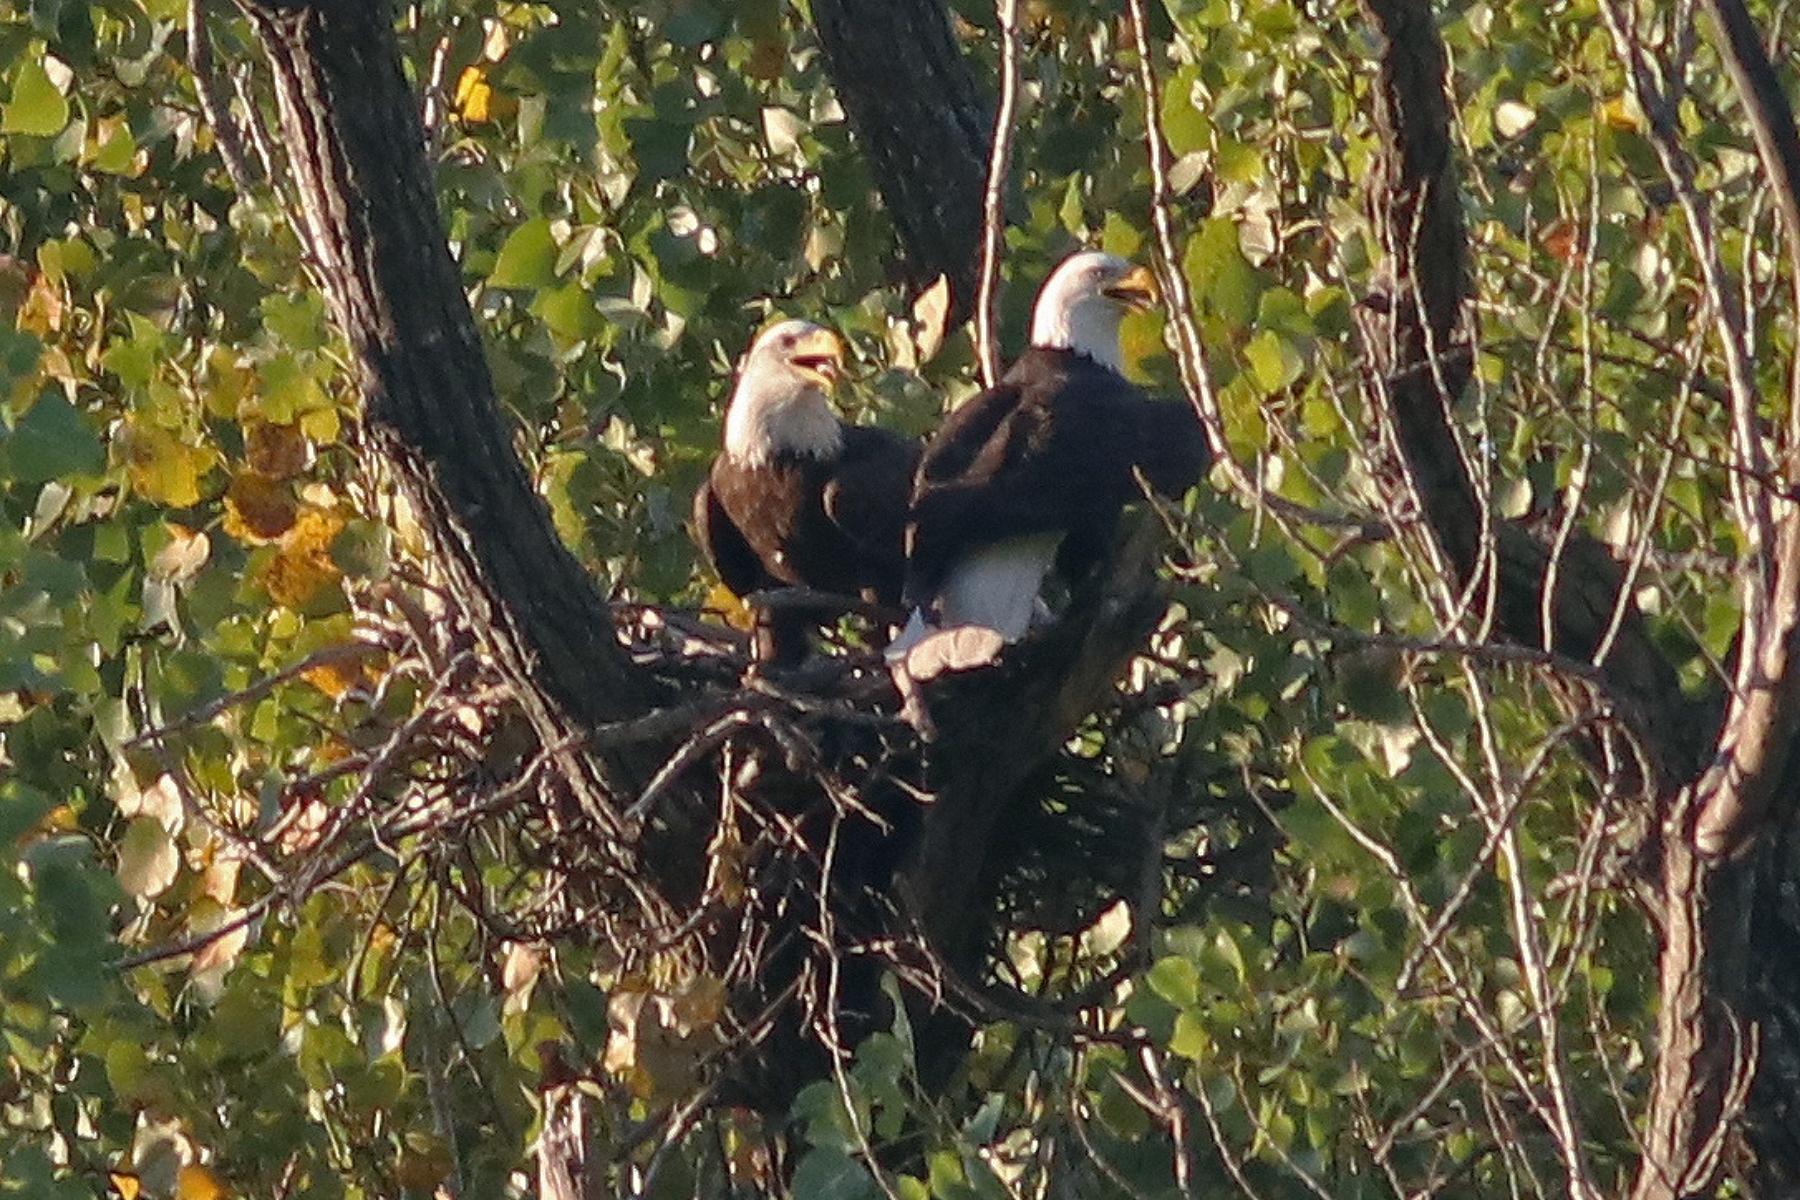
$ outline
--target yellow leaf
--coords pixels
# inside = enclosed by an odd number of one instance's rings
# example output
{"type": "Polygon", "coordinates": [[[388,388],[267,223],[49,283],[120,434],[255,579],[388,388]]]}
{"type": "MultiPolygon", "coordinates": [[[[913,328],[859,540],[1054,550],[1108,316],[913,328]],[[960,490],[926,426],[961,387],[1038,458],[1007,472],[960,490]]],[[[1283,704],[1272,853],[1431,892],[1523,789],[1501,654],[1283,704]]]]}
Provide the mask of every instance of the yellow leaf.
{"type": "Polygon", "coordinates": [[[177,1179],[176,1200],[227,1200],[229,1192],[222,1180],[209,1168],[203,1165],[190,1163],[181,1168],[177,1179]]]}
{"type": "Polygon", "coordinates": [[[118,1171],[108,1172],[108,1179],[116,1195],[122,1200],[138,1200],[142,1186],[141,1179],[134,1173],[118,1171]]]}
{"type": "Polygon", "coordinates": [[[63,323],[64,302],[61,288],[45,273],[39,272],[33,281],[17,316],[17,327],[22,330],[46,336],[61,330],[63,323]]]}
{"type": "Polygon", "coordinates": [[[1635,105],[1626,96],[1618,96],[1607,101],[1602,107],[1602,115],[1608,125],[1616,129],[1631,131],[1637,130],[1641,124],[1635,105]]]}
{"type": "Polygon", "coordinates": [[[717,613],[731,627],[747,631],[753,627],[753,616],[741,599],[722,583],[715,583],[708,591],[702,604],[705,611],[717,613]]]}
{"type": "Polygon", "coordinates": [[[298,516],[297,507],[287,485],[260,474],[246,473],[234,478],[224,497],[225,511],[223,526],[226,533],[246,544],[260,544],[278,539],[292,529],[298,516]]]}
{"type": "Polygon", "coordinates": [[[459,78],[453,96],[453,108],[463,121],[477,123],[489,120],[493,92],[482,69],[476,66],[465,67],[459,78]]]}
{"type": "Polygon", "coordinates": [[[369,683],[368,662],[377,652],[372,647],[365,652],[360,651],[329,660],[302,672],[300,677],[332,699],[338,699],[353,688],[369,683]]]}
{"type": "Polygon", "coordinates": [[[134,422],[128,422],[119,429],[118,442],[134,491],[146,500],[180,509],[196,504],[200,498],[199,479],[212,464],[214,454],[210,449],[184,444],[169,430],[134,422]]]}
{"type": "Polygon", "coordinates": [[[342,575],[330,556],[331,545],[345,524],[343,518],[332,512],[317,508],[308,508],[300,513],[292,527],[281,537],[278,551],[263,569],[262,581],[273,600],[289,607],[301,607],[326,588],[337,584],[342,575]]]}

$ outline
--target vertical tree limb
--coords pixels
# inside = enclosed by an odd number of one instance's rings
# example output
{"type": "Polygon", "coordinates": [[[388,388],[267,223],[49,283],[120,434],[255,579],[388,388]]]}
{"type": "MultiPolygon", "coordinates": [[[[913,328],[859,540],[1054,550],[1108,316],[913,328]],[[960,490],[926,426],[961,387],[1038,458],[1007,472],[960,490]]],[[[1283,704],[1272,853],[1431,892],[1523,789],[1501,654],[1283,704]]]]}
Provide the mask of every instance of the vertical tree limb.
{"type": "Polygon", "coordinates": [[[867,158],[904,250],[904,273],[914,286],[925,287],[942,274],[951,284],[951,324],[966,321],[974,307],[989,137],[992,126],[989,109],[955,40],[948,11],[941,0],[814,0],[812,11],[830,77],[867,158]]]}
{"type": "MultiPolygon", "coordinates": [[[[1428,0],[1364,0],[1378,31],[1380,73],[1375,120],[1384,145],[1371,188],[1372,213],[1393,286],[1367,341],[1378,372],[1369,389],[1371,408],[1387,426],[1430,534],[1465,587],[1492,594],[1494,628],[1502,636],[1529,645],[1548,638],[1561,652],[1593,657],[1623,718],[1654,759],[1647,787],[1659,803],[1663,911],[1658,1054],[1645,1133],[1646,1150],[1633,1193],[1640,1200],[1671,1200],[1708,1179],[1717,1163],[1715,1131],[1727,1108],[1726,1072],[1709,1009],[1707,987],[1706,873],[1688,842],[1692,805],[1688,787],[1700,769],[1705,734],[1680,693],[1672,667],[1650,639],[1641,616],[1622,594],[1622,569],[1601,544],[1572,530],[1559,558],[1521,525],[1490,520],[1460,449],[1450,407],[1468,378],[1468,359],[1454,350],[1468,289],[1466,246],[1452,157],[1447,61],[1428,0]],[[1540,593],[1553,562],[1556,566],[1547,607],[1540,593]]],[[[1579,1163],[1565,1163],[1573,1192],[1585,1190],[1579,1163]]],[[[1566,1158],[1579,1153],[1565,1126],[1559,1138],[1566,1158]]]]}
{"type": "MultiPolygon", "coordinates": [[[[1746,629],[1744,657],[1754,672],[1733,698],[1719,760],[1701,782],[1695,838],[1702,853],[1715,856],[1736,853],[1755,835],[1785,772],[1793,741],[1800,735],[1800,671],[1792,661],[1796,636],[1800,634],[1800,511],[1789,505],[1776,534],[1774,577],[1761,626],[1746,629]]],[[[1795,317],[1800,319],[1800,132],[1760,37],[1741,0],[1703,0],[1720,31],[1721,51],[1748,117],[1754,140],[1781,213],[1795,293],[1795,317]]],[[[1800,361],[1792,366],[1788,442],[1781,475],[1790,482],[1796,476],[1794,431],[1800,421],[1800,361]]]]}

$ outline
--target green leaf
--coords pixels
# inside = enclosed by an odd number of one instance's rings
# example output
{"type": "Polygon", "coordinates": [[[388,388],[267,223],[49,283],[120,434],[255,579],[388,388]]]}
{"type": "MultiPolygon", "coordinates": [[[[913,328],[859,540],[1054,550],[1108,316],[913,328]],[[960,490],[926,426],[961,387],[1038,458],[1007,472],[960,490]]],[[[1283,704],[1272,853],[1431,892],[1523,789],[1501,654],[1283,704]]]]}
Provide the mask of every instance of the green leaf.
{"type": "Polygon", "coordinates": [[[527,222],[512,233],[503,245],[489,278],[489,285],[500,288],[534,288],[547,286],[555,281],[555,268],[557,249],[549,220],[540,217],[527,222]]]}
{"type": "Polygon", "coordinates": [[[104,465],[104,451],[100,441],[73,406],[59,392],[45,391],[0,443],[0,469],[18,483],[33,485],[77,475],[88,475],[98,473],[104,465]]]}
{"type": "Polygon", "coordinates": [[[1177,956],[1169,956],[1158,961],[1149,972],[1147,979],[1150,986],[1156,993],[1171,1004],[1183,1008],[1191,1006],[1197,1002],[1199,994],[1199,976],[1196,966],[1188,959],[1177,956]]]}
{"type": "Polygon", "coordinates": [[[871,1200],[882,1195],[869,1171],[841,1151],[816,1146],[806,1154],[796,1170],[790,1188],[792,1194],[819,1200],[871,1200]]]}
{"type": "Polygon", "coordinates": [[[12,97],[0,112],[0,133],[13,133],[47,137],[57,135],[68,123],[70,114],[67,100],[57,89],[39,59],[33,55],[21,62],[13,80],[12,97]]]}
{"type": "Polygon", "coordinates": [[[1169,1051],[1183,1058],[1197,1059],[1205,1056],[1212,1043],[1210,1035],[1206,1030],[1203,1017],[1197,1010],[1189,1009],[1180,1013],[1177,1017],[1173,1034],[1169,1042],[1169,1051]]]}
{"type": "Polygon", "coordinates": [[[1245,356],[1259,385],[1267,392],[1277,391],[1298,379],[1304,368],[1304,359],[1285,338],[1272,330],[1265,330],[1255,336],[1245,348],[1245,356]]]}
{"type": "Polygon", "coordinates": [[[1256,311],[1262,285],[1255,270],[1242,253],[1236,224],[1228,218],[1209,218],[1189,242],[1184,265],[1190,283],[1213,311],[1233,324],[1248,324],[1256,311]]]}

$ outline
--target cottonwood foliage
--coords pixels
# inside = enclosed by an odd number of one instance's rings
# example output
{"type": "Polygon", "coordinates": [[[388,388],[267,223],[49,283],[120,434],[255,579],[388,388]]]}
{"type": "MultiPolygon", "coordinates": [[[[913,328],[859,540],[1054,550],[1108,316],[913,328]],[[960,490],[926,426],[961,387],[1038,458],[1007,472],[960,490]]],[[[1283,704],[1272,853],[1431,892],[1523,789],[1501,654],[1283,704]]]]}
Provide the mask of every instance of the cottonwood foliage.
{"type": "MultiPolygon", "coordinates": [[[[1116,690],[1041,780],[1016,853],[980,897],[997,914],[983,969],[947,985],[980,1033],[952,1083],[921,1086],[918,980],[887,982],[880,1026],[760,1115],[725,1102],[720,1065],[747,1030],[720,975],[617,954],[579,808],[535,803],[554,773],[406,503],[356,443],[361,397],[306,246],[261,47],[238,11],[166,0],[0,2],[0,930],[0,1196],[354,1197],[531,1195],[546,1156],[583,1159],[595,1195],[872,1197],[1775,1195],[1800,1169],[1786,1109],[1796,1030],[1774,971],[1793,958],[1782,805],[1743,866],[1671,874],[1757,590],[1755,512],[1785,515],[1795,308],[1780,209],[1716,39],[1688,5],[1165,1],[1139,31],[1119,3],[1043,0],[1021,6],[1020,114],[1008,193],[1003,338],[1019,346],[1035,281],[1077,244],[1157,260],[1148,131],[1167,140],[1165,210],[1230,459],[1183,509],[1159,511],[1170,611],[1116,690]],[[1456,256],[1397,270],[1368,192],[1416,109],[1377,121],[1380,63],[1421,60],[1429,98],[1437,37],[1447,50],[1450,168],[1429,200],[1461,219],[1469,303],[1429,364],[1373,344],[1432,289],[1455,289],[1456,256]],[[1497,610],[1407,464],[1406,375],[1429,375],[1481,515],[1460,532],[1481,562],[1535,562],[1552,603],[1497,610]],[[1556,573],[1611,582],[1594,644],[1558,643],[1556,573]],[[1594,666],[1623,641],[1668,671],[1657,720],[1641,720],[1647,692],[1594,666]],[[1140,34],[1161,99],[1147,107],[1140,34]]],[[[733,358],[774,312],[841,329],[858,363],[849,412],[916,433],[975,388],[975,348],[920,279],[832,85],[808,6],[770,0],[549,4],[429,0],[395,14],[449,236],[517,451],[562,540],[608,589],[637,651],[665,653],[736,615],[699,566],[681,521],[713,449],[733,358]]],[[[718,833],[691,861],[727,909],[756,887],[756,849],[718,833]]],[[[1127,323],[1129,370],[1172,397],[1185,394],[1161,315],[1127,323]]],[[[995,15],[981,0],[955,0],[950,35],[984,91],[998,62],[995,15]]],[[[775,737],[750,721],[703,746],[715,791],[775,737]]],[[[665,680],[692,695],[735,679],[711,650],[665,680]]],[[[1779,6],[1751,5],[1774,63],[1790,58],[1779,6]]]]}

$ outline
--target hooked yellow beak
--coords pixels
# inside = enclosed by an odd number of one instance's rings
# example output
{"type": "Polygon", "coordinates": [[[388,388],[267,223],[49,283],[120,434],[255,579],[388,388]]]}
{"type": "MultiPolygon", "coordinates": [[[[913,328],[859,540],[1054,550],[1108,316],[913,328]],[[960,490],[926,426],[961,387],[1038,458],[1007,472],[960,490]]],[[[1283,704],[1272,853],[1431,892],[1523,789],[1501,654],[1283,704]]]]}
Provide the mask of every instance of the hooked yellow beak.
{"type": "Polygon", "coordinates": [[[1142,311],[1155,307],[1161,300],[1160,286],[1153,272],[1145,265],[1135,265],[1118,280],[1104,289],[1104,294],[1134,311],[1142,311]]]}
{"type": "Polygon", "coordinates": [[[788,360],[801,374],[816,380],[829,391],[842,374],[846,349],[837,334],[829,330],[819,329],[800,337],[788,355],[788,360]]]}

